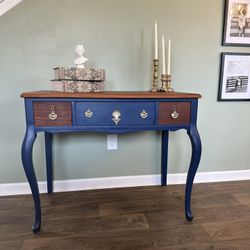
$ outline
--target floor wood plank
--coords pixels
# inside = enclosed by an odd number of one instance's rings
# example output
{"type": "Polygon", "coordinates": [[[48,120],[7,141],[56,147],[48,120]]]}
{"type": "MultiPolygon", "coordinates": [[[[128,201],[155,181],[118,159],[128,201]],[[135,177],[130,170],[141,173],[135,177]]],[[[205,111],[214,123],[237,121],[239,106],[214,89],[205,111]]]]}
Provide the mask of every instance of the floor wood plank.
{"type": "Polygon", "coordinates": [[[232,221],[215,222],[211,223],[203,223],[201,224],[208,233],[210,236],[214,241],[227,240],[243,239],[250,238],[250,220],[236,220],[232,221]]]}
{"type": "Polygon", "coordinates": [[[175,250],[184,249],[189,250],[220,249],[250,249],[250,181],[229,182],[198,184],[194,184],[192,199],[192,210],[195,217],[193,222],[186,222],[184,214],[184,185],[173,185],[165,187],[156,186],[113,189],[57,193],[51,195],[41,194],[42,214],[42,231],[36,235],[32,233],[31,228],[34,218],[34,209],[31,195],[0,197],[0,250],[19,249],[27,250],[34,249],[52,249],[117,250],[175,250]]]}

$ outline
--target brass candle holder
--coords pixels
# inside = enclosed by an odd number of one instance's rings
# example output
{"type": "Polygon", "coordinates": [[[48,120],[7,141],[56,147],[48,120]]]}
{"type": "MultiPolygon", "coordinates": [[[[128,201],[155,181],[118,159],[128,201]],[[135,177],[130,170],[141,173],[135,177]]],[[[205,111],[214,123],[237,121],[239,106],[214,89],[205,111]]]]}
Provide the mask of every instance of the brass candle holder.
{"type": "Polygon", "coordinates": [[[153,80],[151,92],[157,92],[158,90],[158,73],[159,59],[154,59],[153,62],[154,62],[153,67],[153,80]]]}
{"type": "Polygon", "coordinates": [[[161,77],[162,85],[160,89],[160,92],[173,92],[174,90],[171,86],[171,75],[165,74],[161,74],[161,77]]]}

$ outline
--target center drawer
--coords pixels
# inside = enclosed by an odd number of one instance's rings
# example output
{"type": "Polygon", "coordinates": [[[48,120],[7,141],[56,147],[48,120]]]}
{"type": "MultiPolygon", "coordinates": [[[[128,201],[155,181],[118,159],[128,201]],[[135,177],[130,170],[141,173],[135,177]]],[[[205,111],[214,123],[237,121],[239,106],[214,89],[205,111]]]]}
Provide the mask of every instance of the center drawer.
{"type": "Polygon", "coordinates": [[[151,125],[155,123],[155,103],[151,102],[90,102],[76,102],[76,125],[88,126],[89,125],[102,126],[106,126],[141,125],[151,125]]]}

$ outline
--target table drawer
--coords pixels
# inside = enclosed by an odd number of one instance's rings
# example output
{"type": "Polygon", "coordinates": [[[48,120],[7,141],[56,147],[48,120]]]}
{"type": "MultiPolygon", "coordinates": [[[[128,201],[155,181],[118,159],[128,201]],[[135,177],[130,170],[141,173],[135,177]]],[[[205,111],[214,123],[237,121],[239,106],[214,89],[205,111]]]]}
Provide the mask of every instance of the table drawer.
{"type": "Polygon", "coordinates": [[[155,123],[155,103],[151,102],[77,102],[76,105],[76,125],[83,125],[106,126],[141,125],[151,125],[155,123]]]}
{"type": "Polygon", "coordinates": [[[158,119],[158,123],[159,125],[176,124],[180,124],[189,125],[190,121],[190,117],[191,103],[189,102],[160,102],[159,105],[158,119]]]}
{"type": "Polygon", "coordinates": [[[34,120],[35,126],[71,126],[72,124],[71,106],[71,102],[35,102],[33,103],[34,115],[34,120]]]}

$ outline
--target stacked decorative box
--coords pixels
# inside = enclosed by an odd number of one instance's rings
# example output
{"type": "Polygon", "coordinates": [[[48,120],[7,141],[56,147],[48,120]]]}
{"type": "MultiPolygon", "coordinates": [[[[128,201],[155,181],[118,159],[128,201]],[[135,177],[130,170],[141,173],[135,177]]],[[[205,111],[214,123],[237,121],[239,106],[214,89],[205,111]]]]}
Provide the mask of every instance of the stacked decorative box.
{"type": "Polygon", "coordinates": [[[77,68],[71,67],[73,68],[63,67],[56,67],[58,68],[54,68],[54,71],[55,79],[51,81],[52,83],[52,89],[56,91],[69,92],[104,92],[105,71],[104,69],[82,68],[77,68]]]}

